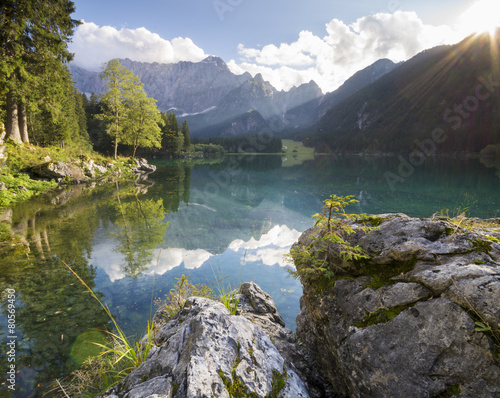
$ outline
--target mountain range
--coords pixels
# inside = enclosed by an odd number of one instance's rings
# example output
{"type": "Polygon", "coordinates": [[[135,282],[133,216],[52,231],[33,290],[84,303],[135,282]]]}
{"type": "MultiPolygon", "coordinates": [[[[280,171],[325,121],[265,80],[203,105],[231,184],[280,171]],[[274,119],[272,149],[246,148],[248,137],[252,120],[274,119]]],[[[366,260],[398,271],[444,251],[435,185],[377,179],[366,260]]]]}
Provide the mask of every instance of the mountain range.
{"type": "Polygon", "coordinates": [[[489,145],[500,144],[500,29],[495,35],[486,34],[469,36],[458,44],[438,47],[422,52],[369,85],[359,90],[348,98],[332,107],[323,115],[315,127],[301,136],[319,152],[390,152],[395,153],[419,151],[429,155],[440,153],[477,153],[489,145]]]}
{"type": "MultiPolygon", "coordinates": [[[[287,91],[278,91],[258,73],[254,78],[248,73],[237,75],[231,72],[223,60],[217,57],[211,56],[200,62],[181,62],[173,64],[146,63],[133,61],[129,59],[120,60],[122,65],[136,74],[141,80],[148,95],[156,99],[160,111],[175,113],[179,120],[188,120],[192,137],[231,136],[267,131],[280,132],[309,127],[317,123],[329,108],[376,80],[397,66],[391,60],[381,60],[356,74],[335,92],[323,94],[318,85],[313,81],[287,91]]],[[[105,82],[100,78],[100,73],[83,69],[71,63],[70,68],[75,85],[81,92],[101,94],[106,90],[105,82]]]]}
{"type": "MultiPolygon", "coordinates": [[[[441,152],[452,153],[477,153],[488,146],[500,143],[500,28],[496,34],[473,35],[454,45],[442,46],[427,50],[400,64],[383,59],[356,73],[334,92],[323,94],[318,85],[313,81],[287,91],[278,91],[259,74],[253,77],[248,73],[237,75],[232,73],[222,59],[211,56],[198,63],[182,62],[175,64],[142,63],[121,59],[122,64],[140,77],[148,94],[158,100],[159,110],[175,112],[178,118],[188,120],[192,137],[234,136],[267,131],[300,139],[320,152],[408,153],[420,149],[428,155],[441,152]]],[[[102,93],[105,87],[98,74],[70,65],[76,86],[80,91],[102,93]]]]}

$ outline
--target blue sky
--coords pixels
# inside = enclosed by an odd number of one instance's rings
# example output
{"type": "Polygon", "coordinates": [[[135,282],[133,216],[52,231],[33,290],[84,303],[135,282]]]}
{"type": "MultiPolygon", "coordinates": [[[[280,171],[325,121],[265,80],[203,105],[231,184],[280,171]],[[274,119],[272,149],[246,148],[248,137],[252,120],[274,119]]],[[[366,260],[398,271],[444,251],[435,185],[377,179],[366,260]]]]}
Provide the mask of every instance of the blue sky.
{"type": "Polygon", "coordinates": [[[75,63],[90,69],[96,69],[111,57],[128,57],[140,61],[157,62],[199,61],[208,55],[219,55],[235,73],[260,73],[279,89],[286,89],[313,79],[326,91],[331,91],[358,70],[384,57],[402,61],[429,47],[456,42],[465,36],[468,25],[480,24],[482,18],[499,14],[500,7],[497,0],[361,0],[312,0],[306,1],[293,0],[74,0],[77,10],[73,17],[87,22],[77,30],[71,50],[76,53],[75,63]],[[467,21],[463,16],[475,3],[474,21],[467,21]]]}

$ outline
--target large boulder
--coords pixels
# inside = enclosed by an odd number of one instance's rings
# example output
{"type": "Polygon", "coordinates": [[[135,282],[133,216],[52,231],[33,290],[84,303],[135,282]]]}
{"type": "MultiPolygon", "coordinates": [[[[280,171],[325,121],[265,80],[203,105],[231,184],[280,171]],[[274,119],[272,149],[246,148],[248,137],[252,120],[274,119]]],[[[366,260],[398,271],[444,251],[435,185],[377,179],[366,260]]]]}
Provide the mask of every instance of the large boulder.
{"type": "MultiPolygon", "coordinates": [[[[448,397],[489,398],[500,397],[499,323],[500,317],[500,220],[476,221],[464,220],[454,223],[446,219],[418,219],[399,214],[370,217],[369,222],[380,224],[377,230],[367,233],[361,230],[361,225],[354,224],[355,233],[346,238],[353,245],[360,245],[370,258],[359,261],[342,261],[338,245],[332,245],[329,266],[336,274],[322,285],[308,278],[302,278],[304,294],[301,300],[301,311],[297,319],[297,335],[315,361],[317,369],[333,390],[332,397],[383,397],[400,398],[448,397]]],[[[311,245],[322,232],[311,228],[302,235],[296,247],[311,245]]]]}
{"type": "Polygon", "coordinates": [[[31,172],[37,176],[43,178],[59,181],[63,179],[69,179],[73,181],[81,181],[85,177],[83,172],[80,168],[75,165],[58,161],[50,161],[31,168],[31,172]]]}
{"type": "MultiPolygon", "coordinates": [[[[305,386],[295,371],[286,361],[268,336],[245,316],[232,314],[220,303],[205,298],[193,297],[188,299],[183,309],[171,320],[161,325],[162,313],[160,309],[155,316],[155,323],[160,325],[156,331],[157,347],[153,348],[146,361],[125,378],[122,383],[108,391],[103,397],[114,398],[161,397],[229,397],[234,396],[271,397],[310,397],[305,386]]],[[[255,316],[276,320],[281,328],[280,317],[273,304],[267,304],[259,299],[265,296],[256,285],[250,285],[246,290],[258,293],[258,297],[244,297],[246,313],[253,313],[252,304],[257,304],[259,313],[255,316]]]]}

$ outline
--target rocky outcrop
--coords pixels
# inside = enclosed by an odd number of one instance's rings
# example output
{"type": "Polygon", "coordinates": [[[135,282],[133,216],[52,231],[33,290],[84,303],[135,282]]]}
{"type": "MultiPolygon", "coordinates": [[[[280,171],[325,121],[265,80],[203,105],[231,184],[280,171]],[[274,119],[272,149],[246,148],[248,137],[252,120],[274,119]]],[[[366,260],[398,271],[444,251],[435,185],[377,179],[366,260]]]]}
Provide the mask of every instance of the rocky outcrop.
{"type": "Polygon", "coordinates": [[[146,174],[156,171],[156,166],[148,164],[147,159],[136,159],[123,163],[111,163],[104,165],[100,165],[83,155],[78,161],[70,161],[66,162],[58,161],[52,161],[49,157],[45,163],[33,167],[29,170],[35,177],[61,182],[80,183],[102,178],[109,177],[112,179],[121,177],[127,172],[139,174],[146,174]]]}
{"type": "MultiPolygon", "coordinates": [[[[253,283],[242,284],[239,308],[240,315],[230,315],[229,311],[220,303],[208,299],[195,297],[188,299],[183,309],[172,319],[162,324],[163,314],[161,308],[155,316],[157,347],[153,348],[147,360],[125,378],[121,384],[109,390],[103,397],[114,398],[151,397],[263,397],[309,397],[308,390],[299,377],[297,369],[290,361],[292,357],[299,354],[301,348],[296,345],[293,334],[284,327],[284,323],[271,298],[253,283]]],[[[312,367],[309,362],[307,371],[311,372],[312,367]]]]}
{"type": "MultiPolygon", "coordinates": [[[[366,233],[361,230],[361,222],[353,225],[357,231],[346,239],[353,245],[358,245],[368,254],[369,259],[358,261],[343,261],[339,255],[339,247],[332,245],[329,256],[332,260],[328,267],[336,273],[328,280],[323,280],[325,289],[319,293],[319,285],[303,277],[304,296],[301,301],[301,311],[297,319],[297,335],[314,359],[319,372],[333,389],[332,397],[410,397],[414,398],[435,397],[478,397],[491,398],[500,396],[499,324],[500,316],[500,219],[484,221],[479,220],[415,219],[398,213],[367,218],[363,223],[380,224],[377,230],[366,233]]],[[[309,246],[322,232],[312,228],[302,235],[297,245],[309,246]]]]}
{"type": "Polygon", "coordinates": [[[64,179],[67,179],[75,181],[80,181],[84,179],[84,174],[82,170],[78,167],[74,165],[60,161],[50,161],[33,167],[30,171],[38,177],[47,179],[52,180],[60,181],[64,179]]]}

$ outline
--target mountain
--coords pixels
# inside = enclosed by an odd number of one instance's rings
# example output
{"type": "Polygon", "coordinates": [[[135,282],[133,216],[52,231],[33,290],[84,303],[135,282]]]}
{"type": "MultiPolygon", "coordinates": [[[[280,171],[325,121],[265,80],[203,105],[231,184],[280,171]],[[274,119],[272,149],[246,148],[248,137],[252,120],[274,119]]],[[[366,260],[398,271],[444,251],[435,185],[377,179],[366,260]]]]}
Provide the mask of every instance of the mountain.
{"type": "MultiPolygon", "coordinates": [[[[302,127],[308,127],[316,123],[323,114],[332,106],[378,78],[395,66],[390,60],[382,60],[356,74],[334,93],[324,95],[318,85],[313,80],[287,91],[278,91],[258,73],[254,78],[248,73],[237,75],[233,74],[221,58],[210,56],[200,62],[181,62],[174,64],[166,64],[138,62],[127,59],[120,61],[123,66],[132,71],[140,78],[148,95],[156,99],[159,111],[173,111],[180,120],[188,120],[192,137],[226,136],[257,133],[263,130],[277,132],[302,127]]],[[[100,94],[105,92],[106,86],[99,76],[99,72],[88,71],[70,63],[70,69],[76,87],[83,92],[100,94]]]]}
{"type": "MultiPolygon", "coordinates": [[[[234,119],[239,119],[249,111],[258,111],[265,120],[265,124],[272,123],[277,131],[283,127],[282,116],[288,109],[322,96],[320,88],[313,81],[286,92],[277,90],[259,74],[253,78],[249,73],[238,75],[232,73],[222,59],[211,56],[198,63],[188,62],[181,62],[174,64],[146,63],[133,61],[129,59],[119,60],[122,65],[136,74],[141,80],[148,95],[156,99],[159,111],[174,111],[179,119],[188,119],[192,136],[205,135],[204,131],[209,130],[218,135],[213,127],[223,124],[231,123],[234,119]]],[[[70,63],[70,68],[76,87],[83,92],[100,94],[105,92],[106,88],[98,73],[85,70],[70,63]]],[[[244,130],[232,129],[234,134],[244,134],[244,130]]]]}
{"type": "Polygon", "coordinates": [[[387,59],[382,59],[358,72],[348,79],[338,89],[323,96],[302,104],[289,110],[285,116],[286,123],[289,128],[296,129],[305,128],[315,124],[333,107],[357,92],[361,89],[376,81],[394,69],[399,65],[387,59]]]}
{"type": "Polygon", "coordinates": [[[489,144],[500,143],[500,29],[493,38],[488,34],[471,36],[456,45],[442,46],[422,52],[371,84],[327,111],[316,126],[308,142],[320,151],[409,152],[419,149],[429,155],[438,152],[478,152],[489,144]]]}

